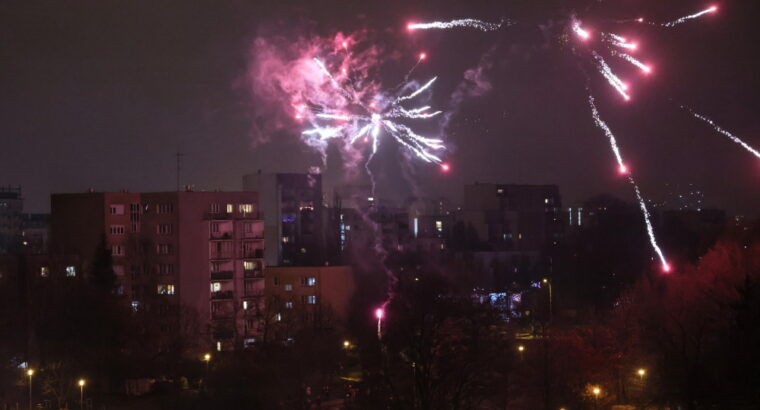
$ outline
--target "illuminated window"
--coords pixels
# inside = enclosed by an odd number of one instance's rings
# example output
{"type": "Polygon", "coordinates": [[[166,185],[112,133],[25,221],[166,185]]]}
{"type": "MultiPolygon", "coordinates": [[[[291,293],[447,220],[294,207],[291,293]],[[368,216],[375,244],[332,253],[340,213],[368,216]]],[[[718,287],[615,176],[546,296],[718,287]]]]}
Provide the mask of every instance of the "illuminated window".
{"type": "Polygon", "coordinates": [[[293,307],[293,302],[287,301],[289,302],[285,302],[285,308],[288,309],[292,309],[293,307]]]}
{"type": "Polygon", "coordinates": [[[140,302],[138,301],[132,301],[131,304],[132,310],[135,312],[137,312],[140,306],[140,302]]]}
{"type": "Polygon", "coordinates": [[[221,283],[219,282],[212,282],[211,285],[211,291],[214,292],[219,292],[221,289],[221,283]]]}
{"type": "Polygon", "coordinates": [[[217,341],[216,344],[217,351],[221,351],[222,349],[222,345],[221,341],[217,341]]]}
{"type": "Polygon", "coordinates": [[[67,266],[65,269],[67,278],[68,277],[75,277],[76,275],[76,268],[73,266],[67,266]]]}
{"type": "Polygon", "coordinates": [[[232,213],[234,212],[234,208],[233,204],[227,204],[226,207],[226,213],[232,213]]]}
{"type": "Polygon", "coordinates": [[[292,291],[293,289],[293,288],[292,284],[285,284],[284,286],[284,290],[287,291],[292,291]]]}
{"type": "Polygon", "coordinates": [[[251,271],[255,269],[255,263],[252,261],[244,261],[243,264],[244,270],[247,271],[251,271]]]}
{"type": "Polygon", "coordinates": [[[251,204],[239,204],[239,212],[244,213],[242,214],[252,213],[253,211],[253,205],[251,204]]]}
{"type": "Polygon", "coordinates": [[[442,232],[443,226],[442,221],[435,221],[435,225],[436,229],[439,233],[442,232]]]}
{"type": "Polygon", "coordinates": [[[316,304],[317,300],[317,297],[314,295],[309,295],[307,296],[303,296],[302,298],[304,303],[309,304],[316,304]]]}
{"type": "Polygon", "coordinates": [[[248,306],[248,301],[243,301],[243,310],[248,310],[249,304],[248,306]]]}
{"type": "Polygon", "coordinates": [[[316,285],[317,281],[316,277],[302,277],[301,280],[301,285],[311,287],[316,285]]]}
{"type": "Polygon", "coordinates": [[[109,206],[109,213],[112,215],[123,215],[125,211],[125,206],[122,204],[114,204],[109,206]]]}
{"type": "Polygon", "coordinates": [[[549,199],[547,198],[545,198],[545,204],[548,204],[549,203],[549,199]]]}
{"type": "Polygon", "coordinates": [[[175,293],[175,286],[171,284],[161,284],[157,285],[157,293],[160,295],[174,295],[175,293]]]}
{"type": "Polygon", "coordinates": [[[274,317],[275,321],[279,322],[282,321],[282,315],[280,313],[276,313],[274,317]]]}
{"type": "Polygon", "coordinates": [[[44,266],[40,268],[40,276],[43,277],[47,277],[49,274],[49,268],[45,266],[44,266]]]}

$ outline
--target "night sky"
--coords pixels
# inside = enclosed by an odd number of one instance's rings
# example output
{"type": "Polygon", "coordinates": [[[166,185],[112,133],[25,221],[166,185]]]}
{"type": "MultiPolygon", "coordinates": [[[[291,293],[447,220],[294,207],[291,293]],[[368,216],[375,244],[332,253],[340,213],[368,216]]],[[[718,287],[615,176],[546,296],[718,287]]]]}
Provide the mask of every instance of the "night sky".
{"type": "MultiPolygon", "coordinates": [[[[659,201],[696,189],[703,191],[705,206],[725,208],[732,213],[760,216],[760,160],[679,108],[680,103],[691,106],[756,147],[760,147],[760,74],[760,1],[719,0],[720,13],[668,29],[636,24],[615,24],[611,21],[644,16],[653,21],[668,21],[714,4],[703,0],[539,1],[309,1],[92,1],[7,1],[0,3],[0,184],[22,185],[29,212],[49,211],[49,193],[85,191],[89,189],[147,191],[175,189],[177,150],[183,153],[182,183],[201,189],[241,189],[241,175],[255,171],[302,172],[319,163],[319,157],[299,141],[295,124],[270,136],[270,143],[258,143],[252,124],[263,119],[246,81],[254,39],[270,36],[296,38],[362,30],[395,58],[381,81],[393,85],[420,50],[430,57],[415,73],[422,78],[438,75],[432,104],[449,111],[452,94],[467,71],[486,59],[491,90],[458,105],[445,137],[453,147],[447,158],[454,168],[448,175],[420,163],[398,168],[401,156],[392,143],[385,143],[373,168],[380,177],[379,191],[390,196],[413,191],[428,195],[447,195],[458,201],[464,182],[558,183],[567,206],[604,191],[633,202],[631,186],[618,176],[606,138],[592,123],[584,90],[587,76],[601,113],[615,133],[628,164],[646,197],[659,201]],[[656,73],[645,79],[619,61],[613,65],[633,83],[633,100],[625,104],[594,71],[573,40],[562,43],[560,27],[573,12],[591,29],[611,29],[639,39],[642,57],[654,65],[656,73]],[[524,23],[489,34],[467,29],[406,33],[406,22],[470,17],[496,21],[503,16],[524,23]]],[[[325,172],[328,185],[340,180],[341,171],[332,157],[325,172]]]]}

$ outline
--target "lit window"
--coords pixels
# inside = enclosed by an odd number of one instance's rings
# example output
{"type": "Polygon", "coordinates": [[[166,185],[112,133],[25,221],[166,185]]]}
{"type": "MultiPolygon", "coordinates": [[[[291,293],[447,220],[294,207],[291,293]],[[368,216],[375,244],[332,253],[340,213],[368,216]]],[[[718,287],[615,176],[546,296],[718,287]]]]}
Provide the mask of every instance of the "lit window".
{"type": "Polygon", "coordinates": [[[212,282],[211,285],[211,291],[214,292],[219,292],[221,289],[221,283],[219,282],[212,282]]]}
{"type": "Polygon", "coordinates": [[[239,211],[244,214],[251,213],[253,212],[253,205],[251,204],[239,204],[239,211]]]}
{"type": "Polygon", "coordinates": [[[288,309],[292,309],[293,307],[293,302],[287,301],[289,302],[285,302],[285,308],[288,309]]]}
{"type": "Polygon", "coordinates": [[[114,204],[109,206],[109,213],[112,215],[123,215],[125,210],[125,206],[122,204],[114,204]]]}
{"type": "Polygon", "coordinates": [[[234,212],[234,208],[233,204],[227,204],[226,207],[226,213],[232,213],[234,212]]]}
{"type": "Polygon", "coordinates": [[[439,233],[442,232],[443,226],[442,221],[435,221],[435,225],[436,229],[439,233]]]}
{"type": "Polygon", "coordinates": [[[279,322],[282,321],[282,315],[280,313],[276,313],[274,317],[275,321],[279,322]]]}
{"type": "Polygon", "coordinates": [[[44,266],[40,268],[40,276],[43,277],[47,277],[49,274],[49,268],[45,266],[44,266]]]}
{"type": "Polygon", "coordinates": [[[67,266],[65,269],[67,278],[68,277],[75,277],[76,275],[76,268],[73,266],[67,266]]]}
{"type": "Polygon", "coordinates": [[[174,285],[170,284],[160,284],[158,285],[157,286],[157,293],[160,295],[174,295],[175,293],[175,289],[174,285]]]}
{"type": "Polygon", "coordinates": [[[284,290],[287,291],[292,291],[293,289],[293,288],[292,284],[285,284],[284,286],[284,290]]]}
{"type": "Polygon", "coordinates": [[[243,310],[248,310],[248,301],[243,301],[242,307],[243,305],[243,310]]]}
{"type": "Polygon", "coordinates": [[[549,203],[549,199],[547,198],[545,198],[545,204],[548,204],[549,203]]]}
{"type": "Polygon", "coordinates": [[[317,300],[317,297],[314,295],[304,296],[305,302],[307,304],[316,304],[317,300]]]}
{"type": "Polygon", "coordinates": [[[132,310],[135,312],[137,312],[140,306],[140,302],[138,301],[132,301],[131,304],[132,310]]]}
{"type": "Polygon", "coordinates": [[[222,343],[219,341],[217,341],[216,344],[217,351],[221,351],[222,349],[222,343]]]}
{"type": "Polygon", "coordinates": [[[244,261],[243,264],[244,270],[247,271],[251,271],[255,269],[255,263],[252,261],[244,261]]]}
{"type": "Polygon", "coordinates": [[[317,281],[316,277],[302,277],[301,280],[301,285],[310,287],[316,285],[317,281]]]}

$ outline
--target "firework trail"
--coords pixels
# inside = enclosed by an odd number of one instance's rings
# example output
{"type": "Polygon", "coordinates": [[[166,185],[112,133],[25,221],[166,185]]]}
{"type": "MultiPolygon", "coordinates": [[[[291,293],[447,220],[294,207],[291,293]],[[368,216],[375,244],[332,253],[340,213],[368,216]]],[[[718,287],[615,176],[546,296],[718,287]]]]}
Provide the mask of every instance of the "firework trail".
{"type": "Polygon", "coordinates": [[[474,28],[485,32],[498,30],[505,22],[508,26],[511,23],[503,19],[500,23],[492,23],[474,19],[458,19],[446,22],[414,23],[409,23],[406,28],[411,31],[413,30],[444,29],[450,29],[460,27],[474,28]]]}
{"type": "Polygon", "coordinates": [[[629,182],[633,185],[640,208],[642,212],[647,229],[647,233],[649,237],[650,243],[660,260],[663,272],[669,272],[671,268],[664,256],[663,253],[658,245],[651,222],[650,214],[646,206],[646,204],[642,196],[639,188],[632,176],[629,176],[629,182]]]}
{"type": "Polygon", "coordinates": [[[607,137],[618,164],[618,172],[622,174],[628,173],[628,169],[623,160],[617,144],[616,138],[606,123],[601,118],[595,103],[594,97],[589,93],[588,99],[594,121],[597,127],[601,129],[607,137]]]}
{"type": "Polygon", "coordinates": [[[643,63],[634,57],[629,54],[619,52],[611,49],[611,54],[627,61],[642,70],[646,74],[651,73],[651,67],[643,63]]]}
{"type": "Polygon", "coordinates": [[[713,6],[709,8],[690,15],[685,16],[675,20],[661,24],[661,26],[666,27],[673,27],[686,22],[690,20],[698,18],[706,14],[717,12],[718,8],[717,6],[713,6]]]}
{"type": "Polygon", "coordinates": [[[722,134],[726,136],[736,143],[740,145],[756,157],[760,159],[760,152],[756,149],[752,147],[738,137],[734,135],[728,131],[717,125],[715,122],[708,118],[695,112],[689,108],[684,106],[680,107],[688,111],[696,118],[708,124],[717,132],[722,134]]]}
{"type": "MultiPolygon", "coordinates": [[[[627,179],[633,186],[646,226],[651,246],[661,261],[662,271],[669,272],[671,268],[667,262],[662,251],[658,245],[650,219],[650,215],[645,202],[642,196],[639,188],[630,174],[627,179]]],[[[618,171],[621,174],[629,174],[628,169],[624,163],[617,144],[616,138],[606,123],[602,120],[596,107],[594,98],[589,92],[589,104],[592,112],[592,116],[596,125],[604,132],[608,139],[611,147],[619,166],[618,171]]]]}
{"type": "Polygon", "coordinates": [[[599,72],[608,82],[626,101],[630,99],[630,95],[627,93],[628,87],[612,70],[601,55],[599,55],[596,51],[592,51],[592,54],[598,64],[598,68],[599,72]]]}

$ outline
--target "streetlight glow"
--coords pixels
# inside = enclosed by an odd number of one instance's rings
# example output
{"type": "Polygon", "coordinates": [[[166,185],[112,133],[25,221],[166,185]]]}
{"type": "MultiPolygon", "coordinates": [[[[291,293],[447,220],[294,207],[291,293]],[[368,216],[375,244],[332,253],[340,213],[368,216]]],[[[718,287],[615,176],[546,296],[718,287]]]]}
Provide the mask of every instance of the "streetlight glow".
{"type": "Polygon", "coordinates": [[[204,353],[203,359],[204,361],[209,362],[211,359],[211,354],[207,353],[205,355],[204,353]]]}
{"type": "Polygon", "coordinates": [[[525,349],[526,348],[522,345],[519,345],[517,349],[518,349],[519,352],[523,352],[525,349]]]}
{"type": "Polygon", "coordinates": [[[81,388],[82,387],[85,385],[85,381],[84,379],[80,379],[78,382],[78,384],[81,388]]]}
{"type": "Polygon", "coordinates": [[[639,368],[637,372],[638,375],[643,378],[646,374],[646,370],[642,368],[639,368]]]}
{"type": "Polygon", "coordinates": [[[29,377],[33,376],[34,372],[34,370],[32,369],[28,369],[26,372],[26,373],[29,377]]]}

